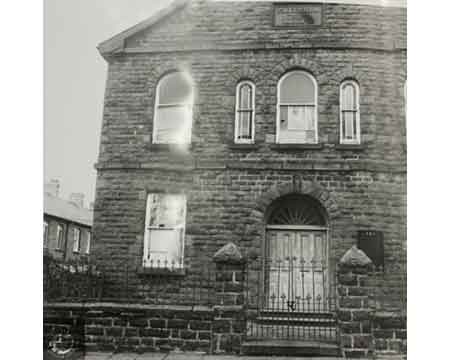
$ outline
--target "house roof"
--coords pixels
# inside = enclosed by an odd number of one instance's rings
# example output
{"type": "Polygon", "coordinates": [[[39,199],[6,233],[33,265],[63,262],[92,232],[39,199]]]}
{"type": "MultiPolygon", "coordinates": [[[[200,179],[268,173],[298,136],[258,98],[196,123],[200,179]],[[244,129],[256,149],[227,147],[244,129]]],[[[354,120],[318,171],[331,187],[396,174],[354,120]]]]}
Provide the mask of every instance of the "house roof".
{"type": "Polygon", "coordinates": [[[56,197],[46,193],[44,196],[44,214],[57,217],[63,219],[73,222],[88,226],[92,226],[93,222],[93,214],[92,210],[87,209],[78,207],[75,203],[56,197]]]}
{"type": "Polygon", "coordinates": [[[180,9],[186,5],[191,1],[189,0],[174,0],[168,6],[157,12],[149,18],[129,28],[107,40],[101,43],[97,47],[101,54],[111,53],[115,51],[123,48],[125,40],[131,36],[136,34],[152,26],[160,21],[169,15],[176,10],[180,9]]]}

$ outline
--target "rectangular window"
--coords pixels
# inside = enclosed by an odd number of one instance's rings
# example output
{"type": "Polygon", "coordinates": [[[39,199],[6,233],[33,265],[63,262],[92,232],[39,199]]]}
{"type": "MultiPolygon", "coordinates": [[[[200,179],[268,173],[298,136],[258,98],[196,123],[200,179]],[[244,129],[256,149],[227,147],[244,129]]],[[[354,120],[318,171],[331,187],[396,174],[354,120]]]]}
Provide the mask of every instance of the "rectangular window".
{"type": "Polygon", "coordinates": [[[57,232],[56,241],[57,239],[56,249],[61,250],[63,249],[64,243],[64,228],[62,225],[58,224],[57,227],[57,232]]]}
{"type": "Polygon", "coordinates": [[[86,243],[85,254],[89,254],[90,253],[91,239],[91,232],[89,231],[87,232],[86,243]]]}
{"type": "Polygon", "coordinates": [[[144,242],[144,251],[143,266],[155,268],[183,268],[184,243],[185,222],[186,210],[186,199],[184,195],[162,194],[148,194],[147,201],[144,242]]]}
{"type": "Polygon", "coordinates": [[[73,252],[78,253],[80,250],[80,231],[78,228],[74,228],[73,237],[73,252]]]}
{"type": "Polygon", "coordinates": [[[44,221],[43,228],[43,244],[44,248],[48,248],[48,223],[44,221]]]}

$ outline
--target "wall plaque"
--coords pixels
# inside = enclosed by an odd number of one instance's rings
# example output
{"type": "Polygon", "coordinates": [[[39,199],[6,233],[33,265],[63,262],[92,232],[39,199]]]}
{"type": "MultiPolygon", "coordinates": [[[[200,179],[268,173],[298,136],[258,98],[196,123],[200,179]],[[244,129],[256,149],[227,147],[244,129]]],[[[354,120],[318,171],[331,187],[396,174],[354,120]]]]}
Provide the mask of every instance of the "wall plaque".
{"type": "Polygon", "coordinates": [[[377,267],[382,267],[384,270],[384,239],[383,232],[379,231],[369,230],[359,230],[358,233],[358,243],[357,245],[359,249],[365,252],[368,257],[372,260],[373,264],[377,267]]]}
{"type": "Polygon", "coordinates": [[[322,24],[322,4],[312,4],[290,3],[283,3],[281,4],[274,4],[274,26],[281,27],[293,27],[316,26],[322,24]]]}

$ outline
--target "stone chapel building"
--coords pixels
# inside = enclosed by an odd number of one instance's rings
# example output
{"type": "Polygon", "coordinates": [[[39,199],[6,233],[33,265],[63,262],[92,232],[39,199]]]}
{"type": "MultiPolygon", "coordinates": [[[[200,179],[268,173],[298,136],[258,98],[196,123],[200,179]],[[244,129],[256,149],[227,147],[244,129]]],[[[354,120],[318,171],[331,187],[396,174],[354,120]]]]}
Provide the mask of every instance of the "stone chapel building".
{"type": "Polygon", "coordinates": [[[151,283],[153,275],[181,278],[186,285],[210,263],[215,253],[226,244],[233,243],[243,258],[262,274],[253,278],[252,286],[257,287],[265,307],[283,300],[292,311],[298,303],[321,301],[323,307],[332,310],[331,296],[338,262],[353,245],[359,246],[384,273],[383,292],[394,306],[399,289],[405,289],[406,241],[406,8],[330,3],[298,3],[199,1],[174,1],[170,6],[148,19],[100,44],[98,48],[108,65],[95,203],[92,252],[114,278],[124,277],[123,261],[133,261],[137,266],[126,274],[136,292],[151,283]]]}

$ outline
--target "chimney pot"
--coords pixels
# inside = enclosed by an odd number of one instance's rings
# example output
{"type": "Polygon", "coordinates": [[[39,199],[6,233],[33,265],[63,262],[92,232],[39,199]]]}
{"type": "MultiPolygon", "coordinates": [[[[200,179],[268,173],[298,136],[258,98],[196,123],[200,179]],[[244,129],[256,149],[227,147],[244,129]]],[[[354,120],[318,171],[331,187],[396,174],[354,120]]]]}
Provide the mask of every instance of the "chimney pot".
{"type": "Polygon", "coordinates": [[[83,208],[84,206],[84,194],[82,193],[71,193],[70,196],[70,201],[74,203],[76,203],[74,204],[80,208],[83,208]]]}
{"type": "Polygon", "coordinates": [[[44,192],[47,194],[49,194],[55,197],[57,197],[59,196],[60,184],[59,180],[55,179],[51,179],[50,181],[45,183],[44,186],[44,192]]]}

